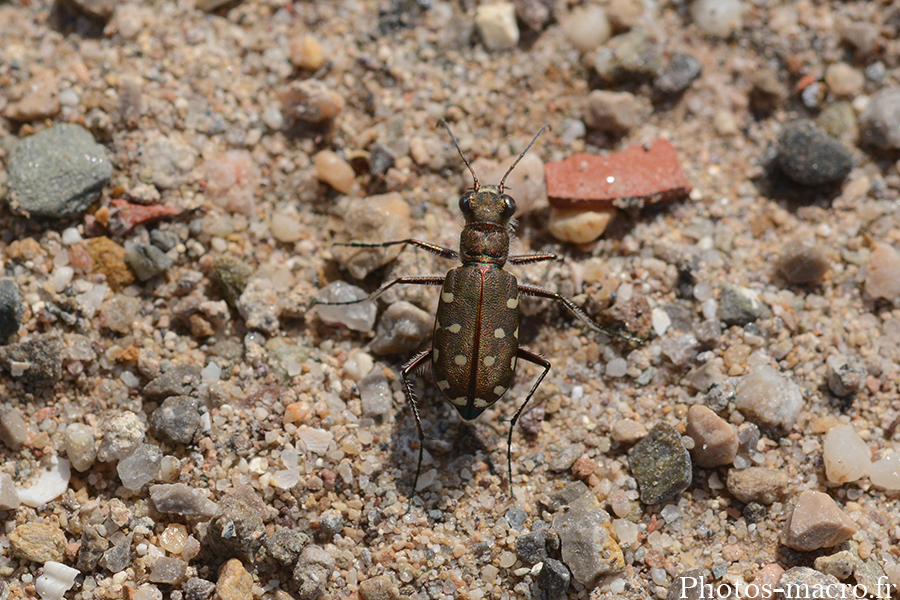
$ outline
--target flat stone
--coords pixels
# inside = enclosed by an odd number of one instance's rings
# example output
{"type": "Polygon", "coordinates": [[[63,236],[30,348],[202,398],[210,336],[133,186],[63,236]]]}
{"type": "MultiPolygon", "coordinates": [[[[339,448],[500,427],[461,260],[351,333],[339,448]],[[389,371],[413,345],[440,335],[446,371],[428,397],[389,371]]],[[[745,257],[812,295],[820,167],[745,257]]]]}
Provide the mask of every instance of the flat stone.
{"type": "Polygon", "coordinates": [[[171,367],[153,379],[143,388],[142,393],[148,400],[164,400],[171,396],[186,396],[200,384],[201,367],[194,365],[182,364],[171,367]]]}
{"type": "Polygon", "coordinates": [[[150,444],[139,444],[131,454],[120,461],[117,465],[117,472],[123,486],[127,489],[135,492],[140,490],[146,485],[158,477],[163,452],[157,446],[150,444]]]}
{"type": "Polygon", "coordinates": [[[858,530],[852,520],[843,512],[829,495],[821,492],[808,490],[801,493],[781,534],[781,540],[784,545],[800,551],[809,551],[836,546],[850,538],[858,530]]]}
{"type": "Polygon", "coordinates": [[[166,514],[175,514],[188,517],[212,517],[216,512],[218,508],[217,504],[207,498],[200,490],[181,483],[172,484],[152,485],[149,489],[151,501],[158,512],[166,514]]]}
{"type": "Polygon", "coordinates": [[[614,539],[609,515],[601,509],[595,497],[591,494],[583,496],[562,510],[554,519],[552,528],[559,536],[562,561],[570,570],[575,581],[586,587],[594,583],[599,577],[621,573],[625,568],[623,553],[614,539]]]}
{"type": "Polygon", "coordinates": [[[617,200],[626,201],[629,206],[636,202],[639,206],[686,197],[692,189],[678,161],[674,146],[666,140],[658,139],[648,146],[632,146],[621,152],[603,156],[580,153],[562,161],[547,163],[545,169],[548,195],[551,206],[562,209],[575,208],[586,210],[609,209],[617,200]]]}
{"type": "Polygon", "coordinates": [[[65,218],[82,214],[96,199],[113,174],[113,167],[105,148],[96,143],[89,131],[79,125],[62,123],[22,140],[12,152],[7,163],[10,205],[13,211],[32,217],[65,218]]]}
{"type": "Polygon", "coordinates": [[[733,426],[707,407],[700,405],[694,405],[688,410],[686,430],[686,434],[693,439],[695,446],[690,452],[695,463],[702,467],[708,468],[731,464],[736,456],[739,448],[738,436],[733,426]]]}
{"type": "Polygon", "coordinates": [[[252,596],[253,578],[243,565],[240,560],[233,558],[226,562],[220,570],[218,579],[216,583],[215,600],[249,600],[252,596]]]}
{"type": "Polygon", "coordinates": [[[785,498],[789,482],[787,474],[778,469],[763,467],[752,467],[745,469],[733,469],[729,470],[726,481],[726,486],[730,493],[742,502],[748,503],[754,502],[763,505],[770,505],[785,498]]]}
{"type": "Polygon", "coordinates": [[[110,231],[116,235],[125,235],[139,225],[148,226],[178,215],[182,212],[179,208],[157,204],[148,205],[132,203],[122,199],[114,199],[110,201],[109,224],[110,231]]]}
{"type": "Polygon", "coordinates": [[[42,563],[50,561],[58,562],[62,561],[67,540],[63,531],[57,526],[41,523],[27,523],[17,526],[8,537],[11,551],[13,555],[33,562],[42,563]]]}
{"type": "Polygon", "coordinates": [[[158,558],[151,571],[149,577],[149,581],[153,583],[160,583],[172,585],[180,584],[186,580],[187,569],[188,565],[184,560],[173,557],[163,556],[158,558]]]}
{"type": "Polygon", "coordinates": [[[855,597],[851,588],[841,583],[834,577],[807,567],[795,567],[784,572],[778,581],[777,585],[770,588],[781,590],[779,597],[785,600],[798,600],[808,598],[816,598],[833,600],[851,598],[855,597]]]}
{"type": "Polygon", "coordinates": [[[690,486],[692,479],[692,465],[690,455],[682,443],[680,434],[670,425],[664,422],[658,422],[649,433],[628,452],[628,461],[633,475],[638,483],[641,501],[646,504],[655,504],[672,499],[690,486]]]}

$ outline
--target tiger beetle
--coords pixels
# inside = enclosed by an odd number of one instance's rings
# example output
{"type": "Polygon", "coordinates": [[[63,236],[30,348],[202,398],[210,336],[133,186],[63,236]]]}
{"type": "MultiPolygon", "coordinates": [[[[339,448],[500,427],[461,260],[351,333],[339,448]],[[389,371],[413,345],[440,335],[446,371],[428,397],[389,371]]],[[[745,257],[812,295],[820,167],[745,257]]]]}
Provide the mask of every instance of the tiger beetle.
{"type": "Polygon", "coordinates": [[[434,324],[432,348],[418,354],[402,366],[401,374],[405,395],[413,411],[419,440],[418,460],[413,486],[413,496],[417,488],[422,463],[425,438],[419,413],[419,407],[412,388],[411,373],[431,361],[434,380],[445,398],[455,407],[463,419],[472,420],[499,400],[512,385],[518,360],[526,360],[543,369],[511,420],[507,441],[507,464],[511,483],[511,442],[515,424],[551,367],[549,361],[519,345],[519,295],[550,299],[561,303],[590,328],[631,342],[644,343],[639,338],[610,330],[594,322],[568,298],[537,286],[519,283],[514,275],[504,270],[504,264],[522,265],[558,259],[555,254],[543,253],[509,256],[509,244],[514,225],[512,220],[516,207],[514,199],[503,191],[507,177],[547,127],[543,127],[506,172],[497,186],[481,184],[448,124],[441,120],[474,180],[473,189],[460,196],[459,207],[465,218],[458,251],[416,239],[408,239],[377,243],[350,242],[336,245],[363,248],[380,248],[397,245],[412,245],[447,259],[460,259],[462,266],[452,269],[445,276],[408,276],[395,279],[363,299],[341,302],[319,302],[319,304],[344,305],[374,300],[390,288],[399,284],[442,286],[434,324]]]}

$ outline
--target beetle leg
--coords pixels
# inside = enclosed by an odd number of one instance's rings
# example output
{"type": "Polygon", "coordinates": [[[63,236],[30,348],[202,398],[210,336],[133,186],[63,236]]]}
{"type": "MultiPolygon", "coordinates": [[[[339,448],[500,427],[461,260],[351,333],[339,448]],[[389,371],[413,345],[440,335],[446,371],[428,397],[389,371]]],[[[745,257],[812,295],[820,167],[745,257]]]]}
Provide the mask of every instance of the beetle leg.
{"type": "Polygon", "coordinates": [[[536,391],[542,381],[549,371],[551,364],[549,361],[538,355],[520,347],[517,351],[517,358],[526,360],[543,368],[543,370],[533,385],[525,400],[517,410],[512,419],[510,424],[508,436],[508,447],[507,454],[510,485],[512,484],[511,455],[511,445],[512,437],[515,425],[525,407],[536,391]]]}
{"type": "Polygon", "coordinates": [[[508,257],[508,263],[515,265],[530,264],[554,260],[561,260],[557,255],[550,253],[541,253],[537,254],[515,255],[508,257]]]}
{"type": "Polygon", "coordinates": [[[597,331],[642,345],[646,342],[642,339],[632,335],[611,330],[595,322],[579,307],[569,299],[554,292],[535,286],[524,284],[519,284],[518,289],[520,293],[530,296],[551,299],[561,303],[572,312],[575,316],[589,327],[597,331]]]}
{"type": "Polygon", "coordinates": [[[375,300],[394,285],[401,284],[434,285],[443,285],[446,276],[406,276],[398,278],[383,286],[368,296],[357,300],[336,302],[324,302],[316,301],[315,304],[328,305],[347,305],[360,303],[375,300]]]}
{"type": "Polygon", "coordinates": [[[414,245],[432,253],[447,259],[457,259],[459,256],[457,251],[437,245],[432,243],[414,239],[404,239],[395,241],[370,243],[360,242],[334,243],[335,246],[366,248],[374,248],[387,247],[397,245],[414,245]]]}
{"type": "Polygon", "coordinates": [[[421,466],[423,459],[424,443],[425,439],[418,408],[418,404],[414,396],[410,375],[426,361],[431,361],[432,357],[432,351],[428,350],[419,354],[414,357],[401,368],[401,376],[403,384],[405,396],[411,407],[413,412],[419,440],[419,447],[417,465],[412,491],[409,498],[408,511],[411,509],[413,500],[416,492],[421,466]]]}

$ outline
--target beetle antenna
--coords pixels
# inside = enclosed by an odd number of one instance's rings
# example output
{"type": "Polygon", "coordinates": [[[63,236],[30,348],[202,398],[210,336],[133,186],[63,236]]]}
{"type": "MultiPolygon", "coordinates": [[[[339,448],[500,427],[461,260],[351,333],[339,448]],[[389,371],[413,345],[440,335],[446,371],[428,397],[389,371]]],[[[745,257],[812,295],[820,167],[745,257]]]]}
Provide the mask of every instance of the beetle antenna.
{"type": "Polygon", "coordinates": [[[507,177],[537,140],[544,130],[548,129],[550,125],[544,125],[534,137],[532,140],[506,172],[500,182],[498,187],[501,194],[504,189],[504,182],[507,177]]]}
{"type": "Polygon", "coordinates": [[[442,119],[439,122],[446,128],[459,154],[472,175],[474,182],[474,191],[478,190],[480,185],[479,181],[469,161],[461,149],[457,139],[453,133],[449,125],[446,120],[442,119]]]}

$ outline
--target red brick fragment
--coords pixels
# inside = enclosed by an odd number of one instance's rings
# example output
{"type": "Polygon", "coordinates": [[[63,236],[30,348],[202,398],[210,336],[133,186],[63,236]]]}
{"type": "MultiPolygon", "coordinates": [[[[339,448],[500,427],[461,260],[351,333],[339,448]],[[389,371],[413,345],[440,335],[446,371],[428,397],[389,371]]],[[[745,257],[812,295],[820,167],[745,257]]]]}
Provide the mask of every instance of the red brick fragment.
{"type": "Polygon", "coordinates": [[[112,233],[119,235],[129,232],[136,226],[144,224],[151,224],[180,213],[180,209],[159,205],[144,205],[132,203],[121,199],[112,199],[110,203],[109,228],[112,233]]]}
{"type": "Polygon", "coordinates": [[[547,187],[550,205],[556,208],[592,210],[607,209],[620,203],[614,201],[628,201],[628,205],[634,205],[635,200],[639,206],[686,197],[692,189],[678,161],[674,146],[667,140],[657,139],[649,146],[632,146],[623,151],[605,156],[580,153],[562,161],[547,163],[545,169],[547,187]]]}

